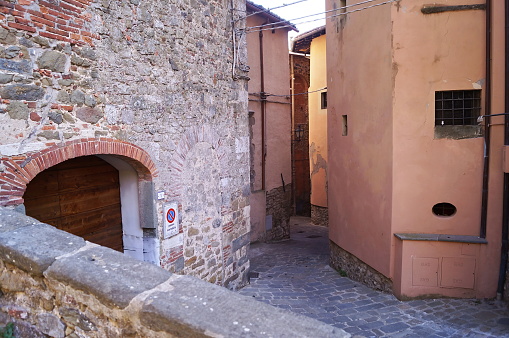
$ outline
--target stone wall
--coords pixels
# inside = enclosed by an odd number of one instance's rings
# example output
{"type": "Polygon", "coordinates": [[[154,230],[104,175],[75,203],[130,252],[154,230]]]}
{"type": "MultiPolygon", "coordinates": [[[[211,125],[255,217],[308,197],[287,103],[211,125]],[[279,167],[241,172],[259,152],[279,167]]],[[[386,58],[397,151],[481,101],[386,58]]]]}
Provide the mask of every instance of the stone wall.
{"type": "Polygon", "coordinates": [[[331,240],[330,243],[330,266],[336,270],[342,275],[362,283],[373,289],[389,293],[392,293],[392,281],[350,253],[344,250],[331,240]]]}
{"type": "MultiPolygon", "coordinates": [[[[142,228],[147,235],[143,243],[154,249],[156,262],[169,271],[190,274],[220,285],[236,288],[245,283],[249,263],[246,257],[247,243],[243,240],[249,231],[249,140],[245,75],[246,47],[243,41],[232,43],[232,12],[238,18],[246,8],[242,0],[226,1],[133,0],[129,1],[11,0],[0,2],[0,205],[21,205],[26,185],[40,172],[67,159],[88,155],[111,155],[134,167],[138,176],[139,210],[142,228]],[[179,235],[163,238],[163,208],[166,203],[177,203],[180,213],[179,235]],[[163,195],[156,200],[156,192],[163,195]]],[[[242,28],[242,21],[235,21],[236,28],[242,28]]]]}
{"type": "Polygon", "coordinates": [[[278,241],[290,238],[290,226],[289,219],[293,212],[292,207],[291,194],[292,184],[287,184],[287,185],[276,188],[266,193],[266,212],[272,223],[272,227],[266,234],[265,241],[278,241]]]}
{"type": "Polygon", "coordinates": [[[323,226],[328,227],[329,223],[328,212],[328,208],[326,207],[322,207],[314,205],[311,205],[311,220],[314,224],[323,226]]]}
{"type": "Polygon", "coordinates": [[[19,337],[70,337],[184,337],[271,336],[276,337],[291,336],[349,337],[345,332],[315,320],[278,309],[190,276],[178,276],[151,264],[132,259],[110,249],[99,246],[13,211],[0,208],[0,327],[14,322],[14,336],[19,337]]]}

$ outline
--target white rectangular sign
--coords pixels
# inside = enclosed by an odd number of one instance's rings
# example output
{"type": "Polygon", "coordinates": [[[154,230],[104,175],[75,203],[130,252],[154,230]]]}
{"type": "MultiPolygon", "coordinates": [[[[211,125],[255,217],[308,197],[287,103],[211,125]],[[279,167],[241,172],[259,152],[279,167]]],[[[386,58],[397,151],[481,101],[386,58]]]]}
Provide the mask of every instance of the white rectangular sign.
{"type": "Polygon", "coordinates": [[[164,239],[177,235],[179,232],[179,220],[178,207],[178,203],[174,202],[170,203],[164,205],[163,212],[163,235],[164,239]]]}

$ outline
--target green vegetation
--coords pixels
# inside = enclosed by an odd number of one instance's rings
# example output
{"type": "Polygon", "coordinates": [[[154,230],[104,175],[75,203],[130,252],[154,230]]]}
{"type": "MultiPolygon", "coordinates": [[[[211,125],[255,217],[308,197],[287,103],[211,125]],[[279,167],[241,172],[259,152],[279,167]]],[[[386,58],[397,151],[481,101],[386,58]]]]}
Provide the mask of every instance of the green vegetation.
{"type": "Polygon", "coordinates": [[[341,269],[340,269],[338,270],[337,270],[340,276],[343,277],[347,277],[347,275],[346,271],[345,271],[341,269]]]}
{"type": "Polygon", "coordinates": [[[12,323],[8,323],[4,328],[0,328],[0,337],[3,338],[14,338],[14,323],[10,322],[12,323]]]}

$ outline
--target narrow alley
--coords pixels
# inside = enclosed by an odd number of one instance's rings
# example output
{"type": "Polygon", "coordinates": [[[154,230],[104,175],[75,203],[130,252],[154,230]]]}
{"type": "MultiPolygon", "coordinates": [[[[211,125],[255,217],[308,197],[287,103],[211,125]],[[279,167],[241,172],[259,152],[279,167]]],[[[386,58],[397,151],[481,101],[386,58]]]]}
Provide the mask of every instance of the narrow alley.
{"type": "Polygon", "coordinates": [[[417,300],[401,302],[392,295],[375,291],[359,283],[342,276],[328,265],[328,241],[327,228],[312,225],[306,217],[292,217],[291,222],[291,240],[273,244],[259,243],[252,244],[250,253],[252,278],[250,284],[241,290],[240,293],[266,303],[311,317],[345,330],[355,336],[428,337],[492,337],[509,336],[509,311],[505,303],[492,300],[438,299],[417,300]]]}

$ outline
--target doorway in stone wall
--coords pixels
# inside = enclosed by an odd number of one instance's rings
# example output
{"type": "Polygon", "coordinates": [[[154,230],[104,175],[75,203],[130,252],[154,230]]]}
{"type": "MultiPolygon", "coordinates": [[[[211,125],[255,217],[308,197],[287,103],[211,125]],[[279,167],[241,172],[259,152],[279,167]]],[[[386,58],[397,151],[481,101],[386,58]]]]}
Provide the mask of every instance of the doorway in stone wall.
{"type": "Polygon", "coordinates": [[[27,215],[83,238],[91,242],[122,252],[124,251],[119,172],[116,168],[104,160],[96,156],[83,156],[60,163],[41,172],[28,184],[23,197],[27,215]]]}

